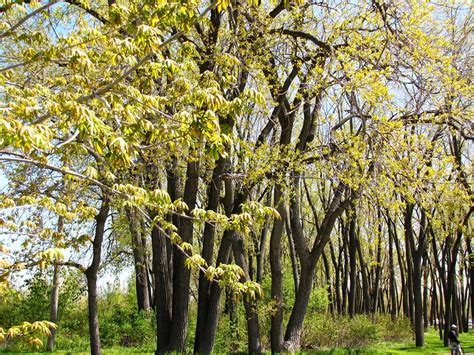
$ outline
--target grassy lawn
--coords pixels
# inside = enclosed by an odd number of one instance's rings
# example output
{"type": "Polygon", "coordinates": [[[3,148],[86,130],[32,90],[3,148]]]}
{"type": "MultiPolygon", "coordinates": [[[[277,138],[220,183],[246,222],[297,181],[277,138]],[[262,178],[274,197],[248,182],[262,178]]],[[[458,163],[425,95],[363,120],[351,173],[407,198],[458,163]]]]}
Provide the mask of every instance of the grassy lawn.
{"type": "MultiPolygon", "coordinates": [[[[314,353],[327,354],[332,354],[336,355],[343,354],[404,354],[408,353],[413,354],[450,354],[450,349],[443,346],[443,342],[439,338],[438,333],[433,330],[431,330],[425,334],[425,346],[422,348],[417,348],[414,344],[414,342],[404,344],[388,343],[381,343],[369,348],[357,350],[345,349],[333,349],[314,353]]],[[[474,353],[474,332],[470,331],[468,334],[464,333],[459,336],[462,348],[465,354],[474,353]]]]}
{"type": "MultiPolygon", "coordinates": [[[[431,329],[428,333],[425,333],[425,347],[420,349],[414,346],[414,342],[404,344],[396,343],[381,343],[366,349],[334,349],[322,351],[311,351],[303,352],[300,354],[332,354],[336,355],[343,354],[403,354],[407,353],[414,354],[450,354],[449,348],[443,346],[442,342],[439,338],[438,333],[431,329]]],[[[130,354],[153,354],[153,349],[145,349],[118,347],[116,348],[103,349],[103,354],[107,355],[130,354]]],[[[467,334],[464,333],[459,336],[460,341],[465,354],[474,353],[474,331],[467,334]]],[[[55,354],[88,355],[89,351],[56,351],[55,354]]],[[[29,353],[32,354],[42,354],[40,353],[29,353]]],[[[14,352],[8,352],[10,355],[14,352]]],[[[3,352],[0,348],[0,352],[3,352]]]]}

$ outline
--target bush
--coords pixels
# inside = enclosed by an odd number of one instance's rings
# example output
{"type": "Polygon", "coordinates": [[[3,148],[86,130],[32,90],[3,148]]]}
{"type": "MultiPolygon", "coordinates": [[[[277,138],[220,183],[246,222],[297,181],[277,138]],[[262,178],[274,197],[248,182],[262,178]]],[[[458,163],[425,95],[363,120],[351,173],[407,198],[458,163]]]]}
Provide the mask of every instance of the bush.
{"type": "Polygon", "coordinates": [[[99,306],[99,323],[102,344],[106,347],[115,346],[136,347],[140,347],[153,344],[155,340],[155,324],[153,312],[138,312],[136,304],[134,287],[130,287],[126,293],[117,287],[113,286],[100,297],[99,306]]]}
{"type": "Polygon", "coordinates": [[[351,319],[344,316],[333,316],[329,314],[314,313],[310,313],[307,317],[302,335],[302,347],[307,349],[322,348],[332,348],[363,349],[382,341],[393,341],[402,342],[411,339],[411,328],[408,320],[402,318],[392,321],[389,315],[358,315],[351,319]]]}

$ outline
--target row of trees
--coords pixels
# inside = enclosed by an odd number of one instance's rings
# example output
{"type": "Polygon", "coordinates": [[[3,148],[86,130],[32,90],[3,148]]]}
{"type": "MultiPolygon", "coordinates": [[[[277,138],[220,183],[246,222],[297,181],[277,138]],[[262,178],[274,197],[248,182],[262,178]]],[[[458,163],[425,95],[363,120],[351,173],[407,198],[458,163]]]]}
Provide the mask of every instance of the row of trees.
{"type": "MultiPolygon", "coordinates": [[[[157,352],[185,351],[189,318],[190,293],[196,277],[197,311],[194,351],[207,353],[213,351],[222,300],[226,290],[245,306],[249,352],[262,352],[259,309],[266,306],[271,312],[271,351],[298,349],[308,304],[315,283],[328,287],[333,313],[347,314],[389,312],[393,317],[408,316],[412,320],[417,346],[423,346],[423,331],[429,319],[442,319],[444,334],[452,322],[465,323],[474,309],[471,247],[473,192],[470,172],[473,132],[469,69],[471,8],[463,4],[405,1],[396,3],[329,1],[318,2],[170,1],[92,2],[71,0],[63,1],[10,1],[0,7],[2,43],[0,141],[0,166],[9,184],[1,196],[1,229],[8,239],[1,247],[2,287],[8,288],[8,277],[18,269],[55,264],[54,285],[58,287],[59,267],[77,267],[87,278],[91,353],[100,354],[100,337],[97,314],[98,274],[105,265],[129,258],[134,263],[138,309],[155,311],[157,324],[157,352]],[[294,303],[285,305],[282,274],[290,264],[294,282],[294,303]],[[259,284],[268,273],[271,279],[271,301],[263,306],[259,284]]],[[[52,292],[51,320],[55,322],[58,291],[52,292]]]]}

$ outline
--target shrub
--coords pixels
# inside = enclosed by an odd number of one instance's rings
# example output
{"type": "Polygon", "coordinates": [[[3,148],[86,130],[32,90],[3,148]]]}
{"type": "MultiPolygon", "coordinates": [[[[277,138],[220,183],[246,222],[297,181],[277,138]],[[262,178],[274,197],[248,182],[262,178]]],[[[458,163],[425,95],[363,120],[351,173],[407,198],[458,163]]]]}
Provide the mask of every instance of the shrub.
{"type": "Polygon", "coordinates": [[[333,316],[329,314],[313,313],[309,313],[306,319],[304,328],[302,334],[302,347],[307,349],[324,348],[335,348],[362,349],[371,346],[380,341],[393,341],[402,342],[411,339],[411,328],[408,319],[400,318],[392,321],[389,315],[356,315],[353,319],[343,316],[333,316]]]}

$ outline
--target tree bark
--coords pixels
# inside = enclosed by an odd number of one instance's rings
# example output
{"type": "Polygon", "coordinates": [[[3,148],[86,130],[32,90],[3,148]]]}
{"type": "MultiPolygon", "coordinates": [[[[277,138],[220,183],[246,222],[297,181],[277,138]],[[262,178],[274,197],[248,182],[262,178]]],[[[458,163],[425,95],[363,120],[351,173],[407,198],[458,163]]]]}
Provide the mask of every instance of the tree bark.
{"type": "Polygon", "coordinates": [[[281,255],[281,242],[286,211],[282,199],[282,193],[281,188],[277,186],[274,192],[274,202],[280,215],[280,219],[275,219],[270,239],[270,252],[271,284],[271,296],[273,304],[273,308],[271,316],[271,334],[270,338],[271,342],[271,348],[272,352],[281,352],[283,349],[283,312],[282,305],[283,299],[282,286],[283,274],[282,276],[281,255]]]}
{"type": "Polygon", "coordinates": [[[143,244],[141,224],[136,212],[133,208],[126,208],[126,212],[129,222],[129,226],[132,239],[132,247],[134,259],[135,275],[136,293],[138,310],[146,311],[150,310],[151,304],[149,296],[148,274],[146,256],[146,245],[143,244]]]}
{"type": "MultiPolygon", "coordinates": [[[[257,300],[244,297],[244,304],[246,312],[248,343],[248,352],[251,354],[257,354],[261,353],[261,345],[260,334],[256,304],[257,300]]],[[[250,281],[250,276],[248,270],[248,266],[246,265],[245,258],[243,241],[241,237],[235,237],[233,244],[233,251],[236,263],[241,267],[244,272],[244,276],[240,280],[241,282],[250,281]]]]}
{"type": "MultiPolygon", "coordinates": [[[[50,314],[50,321],[53,323],[57,323],[58,317],[59,289],[60,285],[60,266],[55,263],[54,266],[52,285],[51,297],[50,314]]],[[[47,346],[47,351],[52,352],[54,351],[55,337],[56,329],[52,328],[51,331],[51,336],[48,337],[47,346]]]]}
{"type": "MultiPolygon", "coordinates": [[[[208,311],[208,306],[210,287],[210,282],[201,271],[199,277],[198,300],[198,310],[195,334],[194,352],[197,352],[200,347],[200,343],[203,337],[204,330],[206,327],[206,318],[208,311]]],[[[211,210],[217,212],[219,203],[220,193],[222,186],[222,174],[226,163],[225,159],[221,157],[218,161],[214,169],[211,182],[208,188],[208,194],[209,198],[208,203],[207,210],[211,210]]],[[[201,255],[208,265],[211,265],[214,255],[215,224],[211,223],[206,223],[204,228],[203,237],[203,243],[201,255]]]]}
{"type": "Polygon", "coordinates": [[[98,315],[98,300],[97,277],[101,261],[101,255],[103,239],[104,239],[105,226],[109,211],[109,201],[107,195],[103,199],[99,212],[95,218],[96,221],[95,234],[93,242],[93,254],[92,261],[85,273],[87,279],[88,295],[88,320],[89,326],[90,348],[92,355],[101,355],[101,348],[98,315]]]}
{"type": "Polygon", "coordinates": [[[156,354],[167,352],[169,347],[169,338],[171,327],[172,293],[171,282],[165,237],[157,227],[153,227],[151,235],[152,241],[153,263],[153,268],[155,283],[155,307],[157,327],[157,341],[156,354]]]}
{"type": "Polygon", "coordinates": [[[356,292],[357,258],[357,239],[355,227],[356,227],[356,218],[355,214],[356,212],[353,207],[350,212],[351,217],[350,218],[348,233],[349,263],[350,268],[349,275],[349,282],[348,305],[348,313],[350,318],[353,318],[356,312],[356,292]]]}
{"type": "MultiPolygon", "coordinates": [[[[190,270],[184,266],[186,258],[180,250],[175,247],[173,258],[173,289],[172,318],[169,343],[169,351],[185,352],[187,335],[188,329],[189,291],[190,283],[190,270]]],[[[194,209],[196,204],[199,179],[199,162],[194,161],[188,163],[183,199],[190,210],[194,209]]],[[[183,242],[193,243],[193,224],[192,220],[182,217],[179,224],[178,232],[183,242]]]]}

